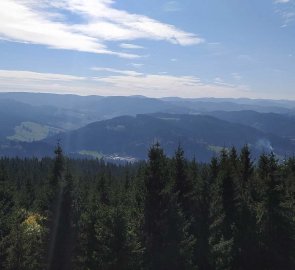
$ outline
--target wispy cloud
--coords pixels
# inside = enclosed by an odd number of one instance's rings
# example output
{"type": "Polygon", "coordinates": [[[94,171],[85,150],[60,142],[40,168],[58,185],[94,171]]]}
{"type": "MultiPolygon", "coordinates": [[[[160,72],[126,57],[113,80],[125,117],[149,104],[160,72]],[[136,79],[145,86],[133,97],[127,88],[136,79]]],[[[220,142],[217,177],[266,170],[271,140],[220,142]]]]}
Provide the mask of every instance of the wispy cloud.
{"type": "Polygon", "coordinates": [[[139,55],[113,51],[107,47],[107,41],[127,41],[139,39],[164,40],[168,42],[184,46],[198,44],[204,40],[193,34],[181,30],[172,25],[166,24],[143,15],[134,14],[113,8],[114,0],[46,0],[42,1],[28,0],[6,0],[0,2],[0,38],[5,39],[10,41],[44,45],[51,48],[74,50],[102,54],[111,54],[128,58],[135,58],[139,55]]]}
{"type": "Polygon", "coordinates": [[[286,26],[291,22],[294,21],[295,17],[295,11],[281,11],[280,14],[283,19],[285,24],[283,25],[286,26]]]}
{"type": "Polygon", "coordinates": [[[214,83],[217,85],[223,86],[231,88],[235,88],[235,85],[231,83],[226,82],[223,78],[219,77],[217,77],[214,79],[214,83]]]}
{"type": "Polygon", "coordinates": [[[282,18],[283,24],[282,23],[281,27],[287,27],[290,23],[294,21],[295,17],[295,10],[294,5],[293,5],[291,0],[275,0],[274,2],[276,5],[275,12],[282,18]]]}
{"type": "Polygon", "coordinates": [[[55,22],[51,15],[41,10],[34,10],[31,2],[17,1],[5,0],[7,1],[0,1],[0,37],[6,39],[13,41],[28,43],[47,45],[48,47],[55,48],[75,50],[97,53],[108,53],[108,51],[104,45],[95,39],[80,33],[76,33],[70,30],[68,25],[60,22],[55,22]]]}
{"type": "Polygon", "coordinates": [[[242,78],[241,74],[237,72],[235,72],[231,73],[231,74],[234,79],[238,81],[242,79],[242,78]]]}
{"type": "Polygon", "coordinates": [[[5,70],[0,70],[0,92],[15,91],[61,93],[67,93],[85,95],[143,95],[151,97],[177,96],[186,97],[206,97],[210,96],[219,97],[253,97],[254,93],[249,92],[247,88],[241,85],[233,85],[218,81],[214,81],[211,83],[205,83],[199,78],[195,76],[182,76],[170,75],[166,73],[156,74],[145,74],[132,71],[97,67],[92,70],[104,72],[100,76],[84,77],[60,74],[42,73],[29,71],[5,70]]]}
{"type": "Polygon", "coordinates": [[[140,63],[130,63],[129,65],[134,67],[135,68],[140,68],[144,66],[144,64],[140,63]]]}
{"type": "Polygon", "coordinates": [[[121,74],[131,76],[139,76],[144,74],[135,71],[129,70],[121,70],[112,68],[100,67],[92,67],[91,70],[96,71],[105,71],[105,72],[121,74]]]}
{"type": "Polygon", "coordinates": [[[288,3],[291,1],[289,0],[276,0],[273,2],[281,4],[288,3]]]}
{"type": "Polygon", "coordinates": [[[67,93],[72,93],[81,94],[89,83],[87,82],[89,78],[83,77],[63,74],[43,73],[28,71],[12,70],[0,70],[0,91],[3,92],[24,92],[24,91],[28,92],[67,93]]]}
{"type": "Polygon", "coordinates": [[[133,44],[126,43],[122,43],[121,45],[120,43],[120,47],[126,49],[144,49],[144,47],[142,46],[137,45],[133,44]]]}
{"type": "Polygon", "coordinates": [[[47,81],[79,81],[87,79],[84,77],[70,75],[60,74],[47,73],[43,73],[28,71],[22,71],[16,70],[18,71],[12,70],[0,70],[0,78],[3,79],[17,79],[26,80],[47,81]]]}

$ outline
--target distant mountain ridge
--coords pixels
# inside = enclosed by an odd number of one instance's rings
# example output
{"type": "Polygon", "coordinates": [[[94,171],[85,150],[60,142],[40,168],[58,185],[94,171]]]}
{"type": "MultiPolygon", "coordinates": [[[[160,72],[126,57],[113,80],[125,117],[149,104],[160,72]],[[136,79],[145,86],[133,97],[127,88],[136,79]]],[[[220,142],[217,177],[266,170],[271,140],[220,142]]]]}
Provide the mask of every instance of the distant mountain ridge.
{"type": "Polygon", "coordinates": [[[30,148],[35,150],[42,147],[47,151],[46,154],[50,154],[59,138],[66,153],[71,156],[82,157],[107,157],[115,154],[118,157],[124,158],[145,159],[147,151],[152,144],[158,141],[165,150],[168,155],[172,155],[179,144],[181,144],[189,158],[195,157],[201,161],[208,161],[211,157],[219,152],[223,147],[228,148],[235,146],[239,148],[247,143],[255,156],[264,151],[268,152],[273,151],[279,156],[291,155],[295,149],[293,144],[288,140],[272,134],[263,132],[253,128],[239,124],[232,123],[209,116],[201,115],[186,115],[168,114],[160,113],[162,114],[127,116],[123,116],[92,123],[77,130],[67,132],[56,136],[50,137],[41,142],[22,145],[23,149],[18,153],[28,153],[30,148]]]}
{"type": "MultiPolygon", "coordinates": [[[[217,110],[224,110],[228,111],[233,110],[251,110],[263,112],[282,112],[295,111],[295,100],[281,100],[259,99],[235,98],[183,98],[175,97],[155,98],[151,98],[143,96],[133,95],[135,96],[99,96],[95,95],[87,96],[82,96],[70,94],[60,94],[38,93],[12,92],[4,92],[0,94],[0,99],[10,99],[36,106],[52,106],[67,109],[92,109],[97,106],[105,104],[109,102],[117,102],[117,104],[122,105],[127,101],[145,101],[154,107],[153,101],[156,104],[175,106],[182,108],[191,109],[197,112],[217,110]]],[[[149,113],[147,112],[136,112],[139,113],[149,113]]]]}
{"type": "Polygon", "coordinates": [[[62,140],[66,152],[71,155],[82,157],[103,157],[132,158],[141,159],[146,157],[146,152],[152,143],[158,140],[170,156],[181,142],[189,157],[197,157],[201,160],[207,160],[224,147],[230,147],[234,145],[240,147],[246,143],[250,144],[254,154],[263,151],[273,151],[279,156],[290,155],[294,154],[295,130],[295,114],[293,110],[293,101],[256,100],[242,99],[216,99],[212,98],[192,99],[170,98],[155,99],[141,96],[119,97],[86,96],[24,93],[0,93],[0,155],[39,156],[50,155],[58,138],[62,140]]]}
{"type": "Polygon", "coordinates": [[[234,123],[238,123],[255,128],[262,131],[275,134],[279,136],[286,137],[286,138],[295,139],[295,117],[291,115],[271,113],[260,113],[253,111],[237,111],[233,112],[219,111],[211,112],[207,114],[219,119],[234,123]]]}

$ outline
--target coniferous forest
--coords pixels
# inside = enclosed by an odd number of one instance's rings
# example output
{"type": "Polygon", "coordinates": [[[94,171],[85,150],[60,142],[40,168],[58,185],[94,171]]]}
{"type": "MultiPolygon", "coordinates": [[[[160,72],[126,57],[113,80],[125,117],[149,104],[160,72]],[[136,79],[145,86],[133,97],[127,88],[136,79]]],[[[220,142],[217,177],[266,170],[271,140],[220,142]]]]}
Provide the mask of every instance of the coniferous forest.
{"type": "Polygon", "coordinates": [[[295,214],[295,157],[282,162],[277,160],[274,154],[262,154],[258,160],[251,160],[251,154],[247,145],[238,152],[235,148],[224,150],[208,164],[187,160],[180,146],[176,151],[174,157],[168,158],[158,143],[150,148],[147,162],[122,165],[108,164],[101,160],[79,160],[69,159],[64,156],[59,145],[55,148],[55,158],[32,159],[4,158],[0,159],[0,269],[55,269],[97,269],[104,270],[151,269],[155,270],[190,269],[208,270],[215,269],[295,269],[295,214]]]}

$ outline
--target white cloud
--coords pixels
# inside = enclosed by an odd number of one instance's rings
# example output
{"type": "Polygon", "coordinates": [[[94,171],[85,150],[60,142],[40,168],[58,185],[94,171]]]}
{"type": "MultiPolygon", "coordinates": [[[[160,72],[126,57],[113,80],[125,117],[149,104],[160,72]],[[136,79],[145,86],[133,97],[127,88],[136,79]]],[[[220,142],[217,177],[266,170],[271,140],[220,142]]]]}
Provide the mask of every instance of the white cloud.
{"type": "Polygon", "coordinates": [[[113,8],[114,1],[110,0],[46,0],[42,1],[34,0],[0,0],[0,38],[11,41],[45,45],[51,48],[73,50],[103,54],[113,54],[121,57],[134,58],[139,56],[132,54],[112,51],[107,48],[106,41],[123,41],[141,39],[163,40],[180,45],[190,45],[197,44],[204,41],[194,34],[183,31],[172,25],[169,25],[142,15],[132,14],[125,11],[113,8]],[[73,13],[70,15],[82,23],[75,23],[67,16],[68,12],[73,13]]]}
{"type": "Polygon", "coordinates": [[[123,43],[119,45],[121,46],[119,47],[126,49],[144,49],[144,47],[142,46],[137,45],[133,44],[123,43]]]}
{"type": "Polygon", "coordinates": [[[165,74],[145,74],[141,76],[110,76],[94,79],[98,82],[103,84],[110,89],[114,89],[114,92],[119,93],[128,93],[128,95],[143,95],[153,97],[182,96],[180,97],[204,97],[208,96],[221,97],[243,97],[251,94],[247,91],[246,87],[214,83],[208,84],[203,83],[200,79],[194,76],[176,76],[165,74]]]}
{"type": "Polygon", "coordinates": [[[295,8],[294,4],[291,5],[292,0],[277,0],[273,2],[278,5],[276,5],[275,12],[277,14],[282,18],[283,23],[281,26],[281,28],[285,28],[285,27],[289,26],[290,23],[294,21],[295,17],[295,8]],[[285,5],[282,5],[283,4],[285,5]]]}
{"type": "Polygon", "coordinates": [[[286,12],[288,11],[284,12],[281,13],[283,14],[281,14],[285,22],[287,23],[291,22],[294,18],[295,16],[295,12],[291,11],[286,12]]]}
{"type": "Polygon", "coordinates": [[[101,43],[97,42],[97,40],[91,37],[72,32],[67,25],[62,23],[53,21],[51,17],[46,13],[42,11],[35,11],[29,7],[30,5],[26,2],[6,0],[7,1],[0,1],[0,37],[8,40],[29,43],[46,45],[53,48],[68,49],[73,50],[86,51],[96,53],[106,53],[108,52],[105,46],[101,43]]]}
{"type": "Polygon", "coordinates": [[[140,68],[144,66],[144,64],[140,63],[130,63],[129,65],[134,67],[135,68],[140,68]]]}
{"type": "Polygon", "coordinates": [[[243,78],[240,73],[234,72],[231,74],[234,79],[238,81],[242,79],[243,78]]]}
{"type": "Polygon", "coordinates": [[[85,77],[76,76],[70,75],[59,74],[47,73],[42,73],[29,71],[25,71],[5,70],[0,70],[0,76],[1,80],[6,79],[26,80],[45,81],[79,81],[84,80],[87,78],[85,77]]]}
{"type": "Polygon", "coordinates": [[[231,83],[229,83],[225,81],[224,80],[224,79],[220,77],[216,77],[214,80],[214,82],[216,85],[223,86],[231,88],[235,88],[235,85],[231,83]]]}
{"type": "Polygon", "coordinates": [[[291,1],[289,0],[275,0],[275,3],[284,4],[284,3],[288,3],[291,1]]]}
{"type": "Polygon", "coordinates": [[[129,70],[122,70],[110,68],[100,67],[94,67],[92,68],[91,69],[91,70],[96,71],[105,71],[105,72],[121,74],[131,76],[139,76],[144,74],[135,71],[129,70]]]}
{"type": "Polygon", "coordinates": [[[78,94],[83,92],[88,83],[86,77],[75,76],[71,75],[60,74],[46,73],[42,73],[29,71],[9,70],[0,70],[0,92],[28,92],[69,93],[73,93],[78,94]]]}
{"type": "Polygon", "coordinates": [[[118,75],[105,75],[98,77],[83,77],[61,74],[41,73],[29,71],[16,71],[0,70],[0,92],[39,92],[87,95],[120,95],[124,96],[131,95],[143,95],[151,97],[179,96],[184,97],[206,97],[210,96],[219,97],[253,97],[254,93],[248,91],[246,87],[239,85],[232,85],[224,83],[203,83],[198,77],[192,76],[175,76],[167,74],[143,74],[133,71],[120,70],[108,68],[95,68],[94,70],[120,74],[118,75]]]}
{"type": "Polygon", "coordinates": [[[190,45],[202,43],[203,40],[194,34],[185,32],[172,25],[162,23],[158,21],[142,15],[128,13],[128,12],[112,8],[113,0],[66,0],[60,1],[57,2],[64,2],[64,8],[85,16],[88,18],[89,23],[79,26],[79,29],[92,34],[97,37],[103,37],[110,40],[131,40],[141,38],[157,40],[165,40],[172,43],[182,45],[190,45]],[[96,26],[103,26],[105,30],[103,33],[101,27],[100,29],[96,26]]]}

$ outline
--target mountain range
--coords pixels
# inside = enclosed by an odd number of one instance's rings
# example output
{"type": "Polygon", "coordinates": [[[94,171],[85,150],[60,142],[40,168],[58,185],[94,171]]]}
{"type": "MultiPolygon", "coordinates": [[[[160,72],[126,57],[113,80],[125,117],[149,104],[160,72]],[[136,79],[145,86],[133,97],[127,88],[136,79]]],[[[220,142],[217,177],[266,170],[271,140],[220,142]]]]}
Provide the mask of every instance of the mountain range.
{"type": "Polygon", "coordinates": [[[200,99],[163,98],[157,99],[140,96],[120,97],[84,96],[31,93],[0,93],[0,156],[18,156],[22,157],[33,156],[41,157],[51,155],[58,140],[60,139],[65,152],[69,155],[76,157],[103,158],[113,160],[132,161],[146,158],[147,149],[158,140],[168,155],[172,155],[179,144],[184,148],[186,155],[190,158],[196,157],[199,161],[207,161],[222,149],[234,146],[240,149],[245,143],[251,147],[253,155],[257,155],[264,151],[273,151],[280,159],[294,154],[295,148],[295,101],[273,100],[227,99],[204,98],[200,99]]]}

